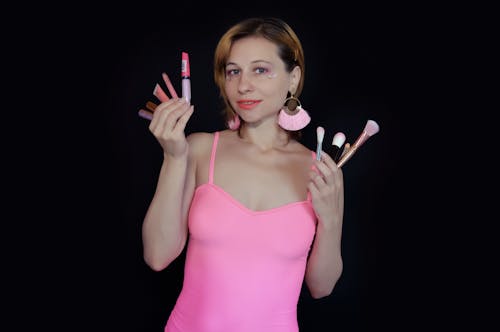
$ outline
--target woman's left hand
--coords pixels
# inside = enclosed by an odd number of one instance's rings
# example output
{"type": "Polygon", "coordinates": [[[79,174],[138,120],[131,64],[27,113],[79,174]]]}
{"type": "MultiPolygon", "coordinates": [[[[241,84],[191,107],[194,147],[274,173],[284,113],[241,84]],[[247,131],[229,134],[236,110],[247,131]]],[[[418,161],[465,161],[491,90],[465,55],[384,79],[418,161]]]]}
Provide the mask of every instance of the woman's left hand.
{"type": "Polygon", "coordinates": [[[342,224],[344,204],[344,198],[343,175],[342,171],[328,154],[321,150],[321,161],[315,161],[316,170],[310,172],[310,181],[308,188],[311,194],[314,210],[320,223],[327,227],[334,227],[342,224]]]}

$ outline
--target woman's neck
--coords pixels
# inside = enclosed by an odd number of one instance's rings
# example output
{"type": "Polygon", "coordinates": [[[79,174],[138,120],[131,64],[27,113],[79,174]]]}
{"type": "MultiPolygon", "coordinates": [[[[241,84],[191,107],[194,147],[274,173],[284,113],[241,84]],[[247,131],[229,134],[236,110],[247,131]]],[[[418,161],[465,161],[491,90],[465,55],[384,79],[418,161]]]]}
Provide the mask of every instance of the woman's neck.
{"type": "Polygon", "coordinates": [[[261,150],[266,151],[274,149],[282,149],[286,147],[290,142],[289,134],[275,123],[270,123],[266,124],[262,123],[258,126],[254,126],[244,123],[240,129],[240,138],[245,142],[253,144],[261,150]]]}

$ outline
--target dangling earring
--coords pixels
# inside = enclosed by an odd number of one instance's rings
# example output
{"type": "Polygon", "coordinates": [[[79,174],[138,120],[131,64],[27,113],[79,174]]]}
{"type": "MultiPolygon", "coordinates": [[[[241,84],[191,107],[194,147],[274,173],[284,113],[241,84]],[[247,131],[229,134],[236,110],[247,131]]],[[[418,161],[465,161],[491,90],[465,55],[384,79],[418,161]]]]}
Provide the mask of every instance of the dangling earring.
{"type": "Polygon", "coordinates": [[[306,110],[302,108],[299,100],[291,94],[291,97],[287,98],[282,108],[279,113],[278,124],[284,129],[292,131],[296,131],[302,129],[312,120],[306,110]],[[295,108],[290,109],[290,104],[295,104],[295,108]]]}
{"type": "Polygon", "coordinates": [[[233,118],[228,121],[227,124],[228,128],[232,130],[237,130],[240,126],[240,120],[239,115],[235,113],[233,116],[233,118]]]}

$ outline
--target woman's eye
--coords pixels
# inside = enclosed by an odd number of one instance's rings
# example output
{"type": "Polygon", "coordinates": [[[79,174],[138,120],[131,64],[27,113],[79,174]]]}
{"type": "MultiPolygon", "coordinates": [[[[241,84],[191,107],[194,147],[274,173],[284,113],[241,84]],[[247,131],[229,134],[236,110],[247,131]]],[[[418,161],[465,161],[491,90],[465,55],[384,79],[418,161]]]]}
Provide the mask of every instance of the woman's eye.
{"type": "Polygon", "coordinates": [[[233,76],[237,75],[239,72],[239,70],[235,69],[231,69],[226,71],[226,75],[230,77],[233,76]]]}
{"type": "Polygon", "coordinates": [[[264,74],[268,72],[269,71],[265,68],[259,67],[260,68],[256,68],[255,71],[258,74],[264,74]]]}

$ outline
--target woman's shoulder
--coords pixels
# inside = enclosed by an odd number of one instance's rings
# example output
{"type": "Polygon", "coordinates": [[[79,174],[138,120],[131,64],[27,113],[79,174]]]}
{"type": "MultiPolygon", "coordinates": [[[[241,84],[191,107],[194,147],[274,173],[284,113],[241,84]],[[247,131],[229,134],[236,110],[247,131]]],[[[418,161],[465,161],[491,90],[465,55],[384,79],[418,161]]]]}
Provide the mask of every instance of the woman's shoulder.
{"type": "Polygon", "coordinates": [[[214,134],[215,133],[205,132],[196,132],[189,134],[187,137],[188,142],[191,144],[203,144],[203,143],[208,141],[213,140],[214,134]]]}
{"type": "Polygon", "coordinates": [[[316,152],[310,149],[302,143],[298,141],[294,140],[293,150],[297,153],[306,156],[311,156],[316,152]]]}
{"type": "Polygon", "coordinates": [[[206,132],[196,132],[192,133],[187,136],[187,140],[189,144],[190,150],[193,153],[198,154],[206,150],[207,147],[211,147],[214,137],[214,133],[206,132]]]}
{"type": "Polygon", "coordinates": [[[191,153],[198,155],[211,151],[215,137],[216,132],[220,135],[226,135],[226,130],[222,131],[214,132],[196,132],[192,133],[187,136],[187,140],[189,144],[191,153]]]}

